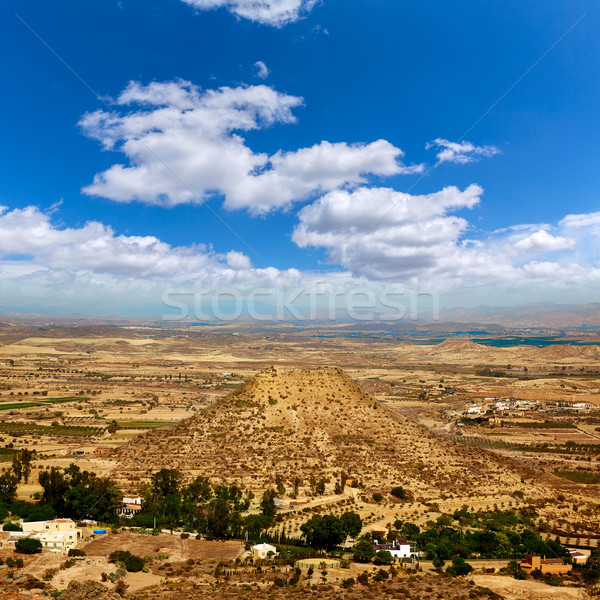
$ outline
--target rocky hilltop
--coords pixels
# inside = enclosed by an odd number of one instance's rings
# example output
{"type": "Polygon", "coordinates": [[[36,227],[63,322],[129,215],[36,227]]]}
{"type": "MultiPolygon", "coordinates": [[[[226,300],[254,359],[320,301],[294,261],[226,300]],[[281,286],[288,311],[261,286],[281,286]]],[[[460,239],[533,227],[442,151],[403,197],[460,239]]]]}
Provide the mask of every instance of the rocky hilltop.
{"type": "Polygon", "coordinates": [[[499,457],[436,437],[425,429],[370,396],[340,369],[284,370],[270,368],[260,373],[244,386],[190,417],[170,427],[151,431],[122,446],[113,456],[120,464],[113,475],[134,486],[161,467],[179,468],[189,477],[200,475],[258,490],[272,485],[276,474],[283,476],[288,487],[295,476],[300,476],[306,486],[311,475],[326,478],[329,493],[343,470],[368,490],[386,490],[392,485],[404,485],[415,499],[438,498],[441,494],[466,496],[481,490],[488,494],[490,488],[509,493],[522,487],[520,474],[499,457]]]}

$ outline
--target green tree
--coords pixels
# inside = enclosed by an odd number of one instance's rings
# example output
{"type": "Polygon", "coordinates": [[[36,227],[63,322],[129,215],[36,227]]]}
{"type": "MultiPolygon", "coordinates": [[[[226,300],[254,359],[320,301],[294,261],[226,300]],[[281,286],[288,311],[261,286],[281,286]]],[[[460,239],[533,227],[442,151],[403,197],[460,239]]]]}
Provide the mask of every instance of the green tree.
{"type": "Polygon", "coordinates": [[[458,556],[454,556],[452,560],[452,565],[445,570],[454,577],[469,574],[474,568],[469,564],[465,562],[464,558],[458,556]]]}
{"type": "Polygon", "coordinates": [[[319,495],[323,495],[325,491],[325,480],[322,476],[317,483],[315,487],[315,493],[319,495]]]}
{"type": "Polygon", "coordinates": [[[9,471],[8,471],[0,475],[0,502],[9,504],[13,503],[16,498],[17,489],[18,481],[17,477],[9,471]]]}
{"type": "Polygon", "coordinates": [[[183,479],[183,477],[180,471],[176,469],[171,469],[163,468],[151,476],[151,481],[152,491],[156,496],[164,498],[174,494],[179,494],[183,479]]]}
{"type": "Polygon", "coordinates": [[[20,455],[18,452],[13,454],[12,461],[12,470],[18,482],[21,482],[23,475],[23,468],[22,463],[20,459],[20,455]]]}
{"type": "Polygon", "coordinates": [[[391,564],[394,559],[392,555],[389,551],[385,550],[380,550],[376,552],[374,559],[375,564],[379,565],[386,564],[391,564]]]}
{"type": "Polygon", "coordinates": [[[213,494],[209,479],[205,477],[199,476],[196,479],[183,489],[183,495],[185,499],[190,501],[197,505],[201,505],[205,504],[211,500],[213,494]]]}
{"type": "Polygon", "coordinates": [[[206,519],[206,533],[213,538],[221,539],[225,539],[238,536],[241,529],[241,518],[238,511],[236,511],[232,503],[223,497],[217,497],[211,502],[206,519]]]}
{"type": "Polygon", "coordinates": [[[300,476],[295,476],[293,480],[293,492],[292,496],[293,498],[297,498],[298,497],[299,489],[302,484],[302,480],[300,476]]]}
{"type": "Polygon", "coordinates": [[[342,514],[340,518],[342,527],[347,537],[356,538],[360,533],[363,525],[362,520],[356,512],[352,511],[347,511],[342,514]]]}
{"type": "Polygon", "coordinates": [[[353,559],[358,562],[365,563],[370,562],[375,555],[375,551],[372,544],[368,539],[362,538],[357,542],[353,548],[353,559]]]}
{"type": "Polygon", "coordinates": [[[262,499],[260,503],[261,513],[265,516],[270,518],[274,517],[276,513],[276,508],[275,499],[276,493],[274,489],[268,488],[263,494],[262,499]]]}
{"type": "Polygon", "coordinates": [[[27,554],[32,554],[41,553],[42,549],[42,544],[40,540],[33,538],[22,538],[16,541],[15,547],[16,551],[20,553],[27,554]]]}
{"type": "Polygon", "coordinates": [[[286,491],[285,486],[285,484],[283,476],[279,474],[276,474],[275,478],[275,482],[277,493],[280,496],[284,496],[286,491]]]}
{"type": "Polygon", "coordinates": [[[64,493],[68,490],[69,486],[60,470],[53,466],[50,470],[41,471],[38,476],[39,483],[43,489],[42,497],[40,503],[51,505],[56,513],[60,515],[64,510],[65,504],[64,493]]]}
{"type": "Polygon", "coordinates": [[[31,472],[31,463],[33,456],[33,452],[27,449],[23,449],[20,456],[22,467],[22,476],[25,482],[28,483],[31,472]]]}
{"type": "Polygon", "coordinates": [[[313,515],[308,521],[301,525],[300,529],[306,540],[307,544],[311,547],[318,549],[331,550],[344,540],[346,536],[339,518],[332,515],[313,515]]]}

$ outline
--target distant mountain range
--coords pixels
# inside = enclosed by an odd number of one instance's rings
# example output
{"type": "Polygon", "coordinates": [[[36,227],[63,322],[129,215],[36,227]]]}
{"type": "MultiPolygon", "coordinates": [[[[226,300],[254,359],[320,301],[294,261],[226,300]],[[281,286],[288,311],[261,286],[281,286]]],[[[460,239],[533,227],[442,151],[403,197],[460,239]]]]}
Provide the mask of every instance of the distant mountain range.
{"type": "Polygon", "coordinates": [[[288,326],[295,326],[309,328],[316,326],[343,327],[350,326],[359,331],[378,330],[385,329],[401,331],[431,331],[448,332],[475,331],[484,329],[488,332],[501,334],[504,329],[543,328],[552,329],[593,329],[600,328],[600,303],[578,304],[563,304],[541,303],[504,307],[492,307],[483,305],[475,307],[459,307],[441,310],[439,319],[432,320],[430,313],[423,313],[415,320],[407,317],[401,320],[387,321],[383,318],[352,320],[341,317],[337,321],[328,319],[323,315],[315,320],[295,320],[288,315],[282,320],[268,320],[254,321],[244,314],[238,321],[193,323],[191,319],[185,319],[181,321],[163,321],[161,317],[151,318],[146,317],[134,318],[108,316],[104,317],[75,314],[54,314],[43,312],[18,312],[13,309],[0,310],[0,321],[4,324],[17,324],[98,325],[109,324],[115,326],[130,324],[141,325],[165,325],[169,328],[194,325],[200,326],[249,327],[253,329],[269,329],[283,322],[288,326]]]}

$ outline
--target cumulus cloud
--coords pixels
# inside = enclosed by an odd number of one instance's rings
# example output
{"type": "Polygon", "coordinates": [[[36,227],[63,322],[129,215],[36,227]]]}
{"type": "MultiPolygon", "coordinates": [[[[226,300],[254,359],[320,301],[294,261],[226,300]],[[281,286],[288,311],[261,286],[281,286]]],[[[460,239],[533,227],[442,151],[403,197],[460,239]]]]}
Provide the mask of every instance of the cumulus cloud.
{"type": "Polygon", "coordinates": [[[589,297],[600,292],[600,271],[594,260],[600,234],[592,228],[582,229],[579,237],[560,225],[535,229],[529,225],[478,237],[466,218],[452,213],[478,207],[483,190],[474,184],[463,190],[450,186],[435,193],[414,196],[386,188],[365,188],[332,191],[301,210],[293,238],[300,247],[325,247],[331,261],[341,266],[341,270],[311,271],[253,267],[249,257],[235,250],[220,255],[205,245],[173,246],[153,236],[118,235],[109,225],[94,221],[76,228],[60,225],[58,209],[44,212],[32,206],[21,209],[0,208],[0,306],[40,305],[101,314],[137,311],[142,304],[151,305],[155,315],[177,312],[184,303],[198,319],[219,317],[222,298],[226,304],[239,297],[246,307],[262,305],[271,319],[294,315],[294,310],[319,317],[323,310],[346,318],[353,315],[348,310],[357,291],[364,297],[375,298],[372,308],[385,314],[391,304],[381,300],[390,289],[399,291],[402,303],[410,302],[404,285],[427,292],[440,293],[444,299],[461,293],[468,304],[489,300],[490,294],[542,299],[571,293],[571,300],[580,301],[583,289],[589,297]],[[165,291],[176,291],[165,303],[165,291]],[[590,255],[584,251],[588,242],[590,255]]]}
{"type": "Polygon", "coordinates": [[[517,250],[528,253],[531,252],[547,252],[565,249],[569,249],[575,246],[575,239],[559,236],[555,236],[544,230],[539,230],[529,235],[514,242],[514,246],[517,250]]]}
{"type": "Polygon", "coordinates": [[[118,235],[108,226],[96,221],[90,222],[79,228],[59,227],[52,222],[50,215],[40,211],[37,207],[30,206],[23,209],[10,210],[0,206],[0,259],[6,260],[16,256],[25,257],[35,266],[74,272],[86,272],[144,279],[188,280],[229,269],[251,269],[250,259],[241,253],[232,251],[225,258],[212,252],[203,245],[174,247],[153,236],[132,236],[118,235]]]}
{"type": "Polygon", "coordinates": [[[302,104],[301,98],[280,93],[265,85],[202,91],[188,81],[143,84],[131,82],[116,101],[117,105],[135,107],[127,114],[99,111],[84,115],[79,123],[86,135],[99,141],[105,149],[120,151],[127,157],[130,165],[116,164],[94,177],[93,183],[83,188],[84,193],[123,202],[136,200],[165,206],[202,201],[213,195],[223,195],[228,209],[248,209],[251,213],[259,214],[286,207],[311,195],[325,193],[342,186],[362,184],[372,175],[387,176],[421,171],[423,166],[407,166],[402,163],[403,151],[385,140],[358,144],[321,142],[311,147],[270,155],[252,152],[242,136],[243,132],[265,128],[277,123],[289,124],[296,122],[292,110],[302,104]]]}
{"type": "MultiPolygon", "coordinates": [[[[600,280],[600,272],[592,255],[585,252],[590,230],[579,236],[568,230],[565,224],[596,222],[595,215],[567,217],[556,226],[517,225],[489,234],[476,231],[465,217],[454,214],[458,210],[475,208],[480,201],[483,191],[478,185],[472,185],[463,190],[451,186],[435,193],[420,195],[403,194],[392,189],[363,187],[353,190],[334,190],[302,209],[292,239],[300,247],[317,247],[326,249],[330,261],[347,269],[353,276],[375,281],[411,282],[415,277],[423,284],[450,291],[486,288],[486,295],[492,290],[530,290],[532,285],[546,289],[587,284],[596,285],[600,280]]],[[[600,232],[596,232],[592,246],[596,246],[600,232]]]]}
{"type": "Polygon", "coordinates": [[[331,192],[300,211],[298,225],[293,232],[293,240],[300,247],[316,246],[326,248],[332,261],[342,265],[356,275],[374,279],[396,279],[405,280],[413,276],[431,274],[441,270],[441,265],[449,256],[459,253],[458,240],[468,227],[467,220],[448,213],[461,208],[472,208],[479,202],[482,190],[479,186],[473,185],[462,191],[455,187],[448,187],[436,193],[416,196],[399,192],[389,188],[360,188],[353,191],[339,190],[331,192]]]}
{"type": "Polygon", "coordinates": [[[464,164],[476,161],[478,157],[489,157],[499,153],[499,149],[493,145],[477,146],[470,142],[464,141],[457,143],[442,138],[438,138],[426,145],[426,149],[436,148],[440,149],[436,155],[439,163],[446,162],[450,162],[458,164],[464,164]]]}
{"type": "Polygon", "coordinates": [[[182,0],[186,3],[199,10],[208,10],[220,8],[224,8],[238,17],[248,19],[263,24],[279,27],[298,20],[307,13],[317,4],[318,0],[182,0]]]}
{"type": "Polygon", "coordinates": [[[254,64],[256,71],[256,75],[261,79],[265,79],[269,76],[270,72],[270,71],[266,65],[263,61],[258,61],[254,64]]]}

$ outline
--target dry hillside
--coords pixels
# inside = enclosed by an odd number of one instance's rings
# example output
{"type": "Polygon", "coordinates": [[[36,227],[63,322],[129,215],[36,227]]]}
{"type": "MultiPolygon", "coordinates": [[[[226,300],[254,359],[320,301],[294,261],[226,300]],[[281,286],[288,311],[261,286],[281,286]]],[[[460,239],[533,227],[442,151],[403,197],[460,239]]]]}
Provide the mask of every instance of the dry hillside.
{"type": "Polygon", "coordinates": [[[457,495],[465,497],[480,490],[486,493],[492,488],[500,493],[522,488],[521,475],[493,455],[439,439],[420,426],[372,398],[339,369],[281,370],[270,368],[256,375],[249,383],[191,417],[168,428],[152,431],[133,440],[119,449],[113,457],[120,462],[115,474],[125,483],[136,484],[161,467],[179,468],[189,476],[200,474],[260,490],[271,484],[276,473],[283,475],[289,485],[295,475],[300,475],[306,485],[311,474],[325,476],[328,481],[327,492],[331,491],[340,471],[353,475],[369,490],[386,490],[392,485],[404,485],[417,500],[457,495]]]}

